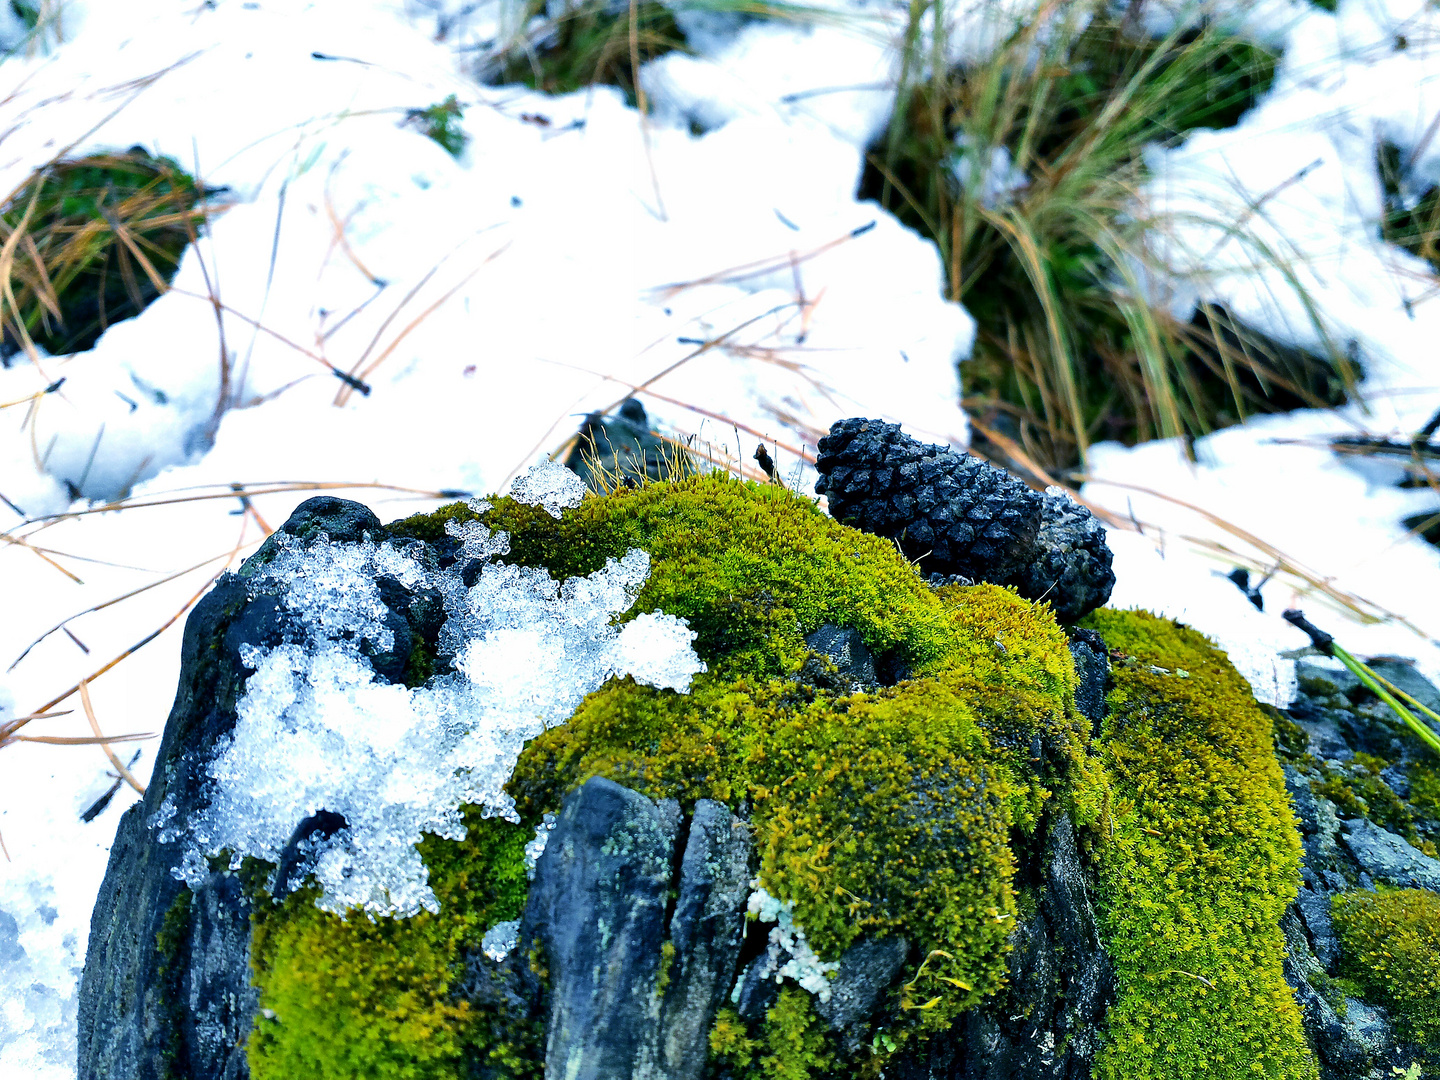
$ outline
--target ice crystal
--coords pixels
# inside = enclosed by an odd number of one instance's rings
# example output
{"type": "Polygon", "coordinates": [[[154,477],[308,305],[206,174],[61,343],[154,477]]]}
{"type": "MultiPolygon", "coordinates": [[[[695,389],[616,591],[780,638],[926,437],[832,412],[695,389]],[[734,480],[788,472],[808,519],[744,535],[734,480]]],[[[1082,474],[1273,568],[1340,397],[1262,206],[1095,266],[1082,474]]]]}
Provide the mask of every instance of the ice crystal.
{"type": "Polygon", "coordinates": [[[530,880],[534,879],[538,862],[546,848],[550,834],[553,830],[557,822],[556,814],[548,813],[543,816],[541,823],[535,827],[535,838],[524,846],[524,853],[527,875],[530,880]]]}
{"type": "MultiPolygon", "coordinates": [[[[613,676],[630,675],[643,684],[684,692],[703,666],[690,645],[696,635],[678,618],[651,612],[619,627],[614,621],[631,607],[649,572],[649,556],[636,548],[587,576],[556,582],[545,570],[487,562],[467,589],[458,566],[442,571],[387,543],[337,544],[323,538],[306,546],[285,538],[275,559],[250,577],[251,596],[274,595],[303,630],[306,641],[241,649],[241,660],[254,671],[238,704],[234,731],[219,742],[209,765],[205,804],[185,823],[175,823],[175,804],[168,800],[152,820],[162,842],[186,842],[178,874],[194,889],[207,877],[208,859],[227,851],[234,867],[247,855],[277,864],[298,825],[322,809],[343,816],[347,827],[302,849],[301,868],[321,887],[320,908],[402,917],[439,907],[416,846],[424,833],[458,840],[466,834],[459,807],[469,804],[516,821],[513,802],[503,791],[526,740],[567,720],[585,696],[613,676]],[[388,575],[410,590],[434,589],[446,605],[439,652],[453,658],[453,670],[414,688],[379,680],[362,647],[390,649],[394,639],[375,578],[388,575]]],[[[486,561],[508,549],[508,538],[472,521],[449,530],[486,561]]],[[[537,859],[545,837],[538,832],[532,847],[537,859]]]]}
{"type": "Polygon", "coordinates": [[[503,962],[506,957],[518,944],[520,921],[512,920],[499,923],[487,930],[482,939],[481,948],[485,955],[497,963],[503,962]]]}
{"type": "MultiPolygon", "coordinates": [[[[829,1001],[831,994],[829,974],[838,970],[839,962],[823,962],[808,944],[804,930],[794,920],[794,904],[774,898],[756,879],[751,882],[752,891],[748,903],[748,911],[763,923],[777,923],[770,929],[763,977],[773,977],[777,985],[788,977],[823,1002],[829,1001]]],[[[731,1001],[738,1003],[741,983],[737,982],[731,1001]]]]}
{"type": "Polygon", "coordinates": [[[586,492],[585,484],[577,474],[558,462],[546,461],[529,469],[525,475],[515,478],[511,488],[511,496],[521,503],[543,506],[552,517],[561,518],[563,510],[578,506],[586,492]]]}

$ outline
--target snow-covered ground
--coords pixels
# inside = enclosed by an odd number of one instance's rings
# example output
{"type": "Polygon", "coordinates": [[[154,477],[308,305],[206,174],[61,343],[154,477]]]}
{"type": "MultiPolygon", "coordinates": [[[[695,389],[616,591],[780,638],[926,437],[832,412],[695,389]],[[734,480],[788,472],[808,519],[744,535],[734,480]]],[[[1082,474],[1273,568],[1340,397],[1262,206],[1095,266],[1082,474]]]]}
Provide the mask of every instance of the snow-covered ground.
{"type": "MultiPolygon", "coordinates": [[[[220,568],[247,553],[320,483],[372,505],[384,520],[436,505],[442,492],[492,492],[566,441],[582,414],[637,392],[653,419],[721,459],[747,463],[758,439],[775,444],[782,470],[809,485],[805,455],[835,418],[883,415],[928,440],[966,444],[955,366],[975,333],[969,314],[944,300],[936,249],[855,194],[864,149],[888,117],[904,3],[834,1],[808,20],[753,20],[680,12],[694,52],[652,60],[641,74],[652,112],[644,119],[609,87],[556,98],[472,78],[489,42],[515,26],[511,6],[442,0],[68,0],[61,43],[47,55],[0,62],[0,192],[58,154],[140,146],[174,157],[233,202],[185,257],[171,292],[80,355],[0,370],[0,404],[24,400],[64,376],[62,390],[0,413],[0,717],[32,714],[92,676],[95,719],[107,734],[160,732],[175,689],[182,618],[104,674],[95,673],[175,617],[220,568]],[[458,161],[406,122],[406,113],[457,96],[469,142],[458,161]],[[335,370],[364,378],[370,395],[349,392],[335,370]],[[224,369],[229,409],[216,410],[224,369]]],[[[1194,463],[1173,443],[1095,447],[1083,496],[1115,517],[1116,603],[1161,610],[1217,637],[1267,700],[1286,701],[1292,676],[1285,653],[1307,643],[1278,613],[1297,603],[1355,653],[1411,656],[1430,677],[1440,676],[1440,552],[1405,533],[1400,519],[1436,506],[1430,492],[1395,488],[1399,467],[1341,461],[1322,440],[1360,431],[1408,437],[1440,404],[1440,303],[1430,268],[1379,240],[1375,140],[1395,142],[1424,180],[1440,180],[1440,12],[1416,0],[1343,0],[1333,15],[1298,1],[1234,5],[1236,30],[1285,49],[1274,90],[1235,127],[1153,154],[1144,210],[1158,219],[1155,248],[1177,273],[1162,286],[1181,315],[1200,298],[1219,302],[1279,339],[1314,345],[1315,327],[1288,287],[1223,230],[1237,221],[1285,253],[1336,338],[1366,367],[1365,401],[1339,411],[1266,418],[1199,440],[1194,463]],[[1279,566],[1258,612],[1218,571],[1279,566]]],[[[118,816],[135,798],[125,786],[89,824],[79,814],[112,784],[99,748],[12,743],[0,758],[0,1080],[72,1078],[76,989],[92,906],[118,816]]],[[[1033,3],[977,1],[955,6],[949,44],[954,58],[982,57],[1033,3]]],[[[88,735],[91,728],[74,694],[25,734],[88,735]]],[[[143,784],[156,742],[116,745],[143,784]]],[[[1196,5],[1152,6],[1156,31],[1196,5]]]]}

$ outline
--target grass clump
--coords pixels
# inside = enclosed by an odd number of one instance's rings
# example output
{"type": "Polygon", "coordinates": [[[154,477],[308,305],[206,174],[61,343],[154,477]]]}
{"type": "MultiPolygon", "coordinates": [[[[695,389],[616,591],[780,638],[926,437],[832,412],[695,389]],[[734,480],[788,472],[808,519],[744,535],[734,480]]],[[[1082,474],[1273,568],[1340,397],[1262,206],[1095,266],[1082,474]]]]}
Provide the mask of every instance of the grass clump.
{"type": "Polygon", "coordinates": [[[1419,192],[1406,191],[1406,185],[1411,163],[1398,147],[1389,143],[1382,143],[1377,153],[1377,163],[1381,179],[1384,202],[1384,215],[1381,221],[1381,234],[1384,239],[1425,260],[1440,274],[1440,188],[1430,186],[1419,192]]]}
{"type": "MultiPolygon", "coordinates": [[[[549,18],[540,34],[512,44],[498,59],[497,81],[519,82],[550,94],[565,94],[597,83],[618,86],[631,104],[637,103],[637,71],[646,61],[685,46],[685,39],[668,7],[656,0],[642,0],[627,6],[603,0],[584,0],[565,4],[563,10],[549,18]]],[[[547,15],[552,6],[544,0],[530,0],[518,25],[529,26],[532,20],[547,15]]]]}
{"type": "Polygon", "coordinates": [[[1273,748],[1271,723],[1244,680],[1220,651],[1196,632],[1146,613],[1099,610],[1086,619],[1126,659],[1116,664],[1101,746],[1115,807],[1113,830],[1100,854],[1102,936],[1115,964],[1118,996],[1107,1017],[1107,1044],[1097,1060],[1095,1075],[1102,1080],[1221,1080],[1242,1075],[1313,1080],[1317,1067],[1307,1048],[1298,1008],[1282,974],[1284,942],[1278,921],[1298,892],[1301,845],[1273,748]]]}
{"type": "Polygon", "coordinates": [[[1339,403],[1346,387],[1328,362],[1271,344],[1213,306],[1186,322],[1144,299],[1165,274],[1146,244],[1155,222],[1145,220],[1135,197],[1145,178],[1141,152],[1148,144],[1172,142],[1195,128],[1232,125],[1273,80],[1275,56],[1207,24],[1152,40],[1141,33],[1134,5],[1047,3],[987,60],[953,69],[944,63],[943,36],[932,55],[920,55],[920,19],[942,10],[938,3],[913,6],[910,45],[887,135],[871,152],[861,191],[937,242],[947,269],[950,298],[964,303],[980,323],[974,357],[962,365],[968,408],[986,427],[1011,434],[1033,460],[1050,470],[1076,465],[1092,441],[1198,434],[1240,420],[1250,412],[1339,403]]]}
{"type": "Polygon", "coordinates": [[[457,96],[452,94],[443,101],[423,109],[411,110],[406,116],[407,123],[415,127],[457,159],[461,156],[470,138],[460,126],[464,111],[460,105],[457,96]]]}
{"type": "Polygon", "coordinates": [[[1369,999],[1385,1004],[1395,1018],[1400,1035],[1419,1044],[1430,1066],[1440,1065],[1440,894],[1424,889],[1401,889],[1377,893],[1356,890],[1333,898],[1332,915],[1342,948],[1342,971],[1360,985],[1369,999]]]}
{"type": "Polygon", "coordinates": [[[89,350],[109,325],[137,314],[167,289],[184,251],[206,218],[206,191],[171,159],[152,156],[139,147],[123,154],[100,154],[58,161],[35,173],[0,205],[0,242],[13,253],[4,269],[9,291],[0,310],[3,339],[0,354],[9,357],[33,341],[54,356],[89,350]]]}

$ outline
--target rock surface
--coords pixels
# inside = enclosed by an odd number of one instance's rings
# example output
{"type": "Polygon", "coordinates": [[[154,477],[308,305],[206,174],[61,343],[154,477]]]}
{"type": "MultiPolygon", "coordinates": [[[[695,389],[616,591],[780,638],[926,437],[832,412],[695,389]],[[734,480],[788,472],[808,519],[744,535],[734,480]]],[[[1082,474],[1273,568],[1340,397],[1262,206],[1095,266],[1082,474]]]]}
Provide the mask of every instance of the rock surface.
{"type": "Polygon", "coordinates": [[[1088,876],[1077,849],[1074,830],[1067,816],[1053,819],[1042,855],[1030,872],[1041,874],[1038,910],[1016,928],[1010,960],[1010,985],[997,1002],[967,1014],[952,1032],[932,1040],[923,1052],[903,1053],[885,1069],[886,1077],[915,1080],[1089,1080],[1105,1012],[1114,997],[1114,973],[1099,936],[1088,876]]]}
{"type": "MultiPolygon", "coordinates": [[[[1338,992],[1333,979],[1343,972],[1343,949],[1330,913],[1332,898],[1343,893],[1380,886],[1440,889],[1440,862],[1416,847],[1440,838],[1440,824],[1426,804],[1408,801],[1411,777],[1434,771],[1434,757],[1349,671],[1317,658],[1298,662],[1299,695],[1276,725],[1287,787],[1305,850],[1300,893],[1282,923],[1287,943],[1286,976],[1302,1009],[1307,1035],[1318,1056],[1322,1080],[1360,1080],[1404,1069],[1421,1058],[1418,1050],[1399,1039],[1383,1007],[1338,992]]],[[[1410,665],[1379,659],[1370,666],[1420,700],[1440,702],[1440,695],[1410,665]]]]}
{"type": "MultiPolygon", "coordinates": [[[[467,954],[456,996],[533,1032],[548,1080],[692,1080],[718,1075],[708,1042],[719,1008],[761,1019],[780,993],[759,925],[745,918],[759,863],[744,805],[652,799],[610,780],[594,777],[567,794],[539,860],[511,952],[502,961],[467,954]]],[[[250,877],[218,867],[191,892],[174,877],[179,848],[159,843],[150,822],[168,797],[186,815],[205,800],[205,764],[235,724],[235,706],[250,670],[240,659],[242,647],[297,640],[283,607],[236,576],[224,576],[187,622],[180,686],[146,800],[123,817],[95,913],[80,997],[80,1080],[238,1080],[249,1075],[243,1047],[260,1005],[250,981],[250,877]]],[[[1332,895],[1377,883],[1436,888],[1440,863],[1418,850],[1440,826],[1402,796],[1424,761],[1358,685],[1308,664],[1301,668],[1303,695],[1277,724],[1287,760],[1284,773],[1305,846],[1304,886],[1282,925],[1287,946],[1285,967],[1325,1080],[1367,1080],[1414,1059],[1383,1009],[1335,990],[1343,953],[1329,914],[1332,895]]],[[[1090,1076],[1116,982],[1097,927],[1093,877],[1068,816],[1053,809],[1021,849],[1016,878],[1034,900],[1010,937],[1007,986],[921,1047],[904,1048],[885,1063],[885,1076],[901,1080],[1082,1080],[1090,1076]]],[[[877,1021],[925,959],[913,943],[895,936],[858,940],[841,955],[825,999],[812,999],[827,1038],[855,1061],[870,1053],[877,1021]]],[[[847,627],[825,624],[805,640],[813,655],[794,679],[794,694],[874,692],[902,677],[847,627]]],[[[364,507],[324,498],[305,504],[283,528],[303,543],[319,536],[358,542],[379,525],[364,507]]],[[[1071,630],[1069,644],[1079,677],[1077,705],[1096,728],[1103,722],[1110,653],[1094,631],[1071,630]]],[[[434,641],[436,617],[429,600],[392,582],[379,589],[397,642],[434,641]]],[[[290,844],[345,827],[322,810],[301,824],[290,844]]],[[[1400,664],[1386,676],[1419,696],[1435,692],[1400,664]]],[[[400,647],[366,656],[382,675],[400,647]]],[[[436,543],[429,556],[454,561],[458,551],[436,543]]],[[[277,893],[294,885],[281,873],[277,893]]]]}
{"type": "MultiPolygon", "coordinates": [[[[172,873],[181,859],[178,845],[159,843],[150,823],[169,796],[183,818],[201,804],[205,787],[204,763],[235,725],[235,706],[250,670],[239,657],[243,645],[277,645],[293,633],[282,608],[269,596],[251,597],[241,576],[225,574],[192,611],[185,626],[179,686],[145,798],[122,817],[92,918],[86,965],[80,981],[78,1080],[155,1080],[172,1077],[233,1079],[248,1076],[243,1045],[252,1026],[257,999],[249,981],[250,906],[236,874],[219,868],[192,895],[172,873]]],[[[379,528],[378,519],[362,505],[322,496],[301,504],[282,530],[305,540],[323,534],[354,541],[379,528]]],[[[405,619],[403,612],[391,612],[397,625],[405,619]]]]}
{"type": "Polygon", "coordinates": [[[1342,828],[1342,842],[1362,870],[1375,881],[1401,888],[1425,888],[1440,891],[1440,862],[1421,853],[1393,832],[1383,829],[1365,818],[1345,822],[1342,828]]]}
{"type": "Polygon", "coordinates": [[[569,796],[539,861],[519,938],[541,942],[548,967],[550,1004],[545,1048],[546,1076],[583,1080],[626,1077],[695,1080],[702,1074],[708,1050],[707,1036],[717,1008],[729,990],[744,934],[744,909],[749,890],[751,847],[745,826],[718,803],[700,799],[689,822],[682,822],[679,805],[671,799],[656,803],[607,779],[593,778],[569,796]],[[672,886],[679,888],[673,909],[668,906],[672,886]]]}
{"type": "Polygon", "coordinates": [[[615,415],[608,417],[598,412],[590,414],[584,420],[564,464],[579,476],[592,491],[602,492],[626,484],[667,479],[673,471],[672,464],[678,460],[678,451],[653,432],[643,404],[629,397],[619,406],[615,415]]]}

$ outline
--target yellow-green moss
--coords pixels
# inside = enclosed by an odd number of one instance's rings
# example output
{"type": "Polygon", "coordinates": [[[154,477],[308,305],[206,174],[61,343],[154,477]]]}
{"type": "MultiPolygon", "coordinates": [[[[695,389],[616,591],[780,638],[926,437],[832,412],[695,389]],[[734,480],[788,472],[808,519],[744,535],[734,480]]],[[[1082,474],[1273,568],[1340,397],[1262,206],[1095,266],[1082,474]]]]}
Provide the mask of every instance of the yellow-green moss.
{"type": "Polygon", "coordinates": [[[712,1057],[738,1075],[763,1077],[767,1080],[806,1080],[810,1077],[834,1075],[835,1055],[825,1034],[825,1024],[815,1015],[809,993],[793,987],[786,987],[780,991],[777,1001],[768,1011],[758,1036],[752,1038],[744,1021],[729,1007],[719,1010],[709,1035],[709,1043],[712,1057]]]}
{"type": "Polygon", "coordinates": [[[759,1040],[750,1038],[746,1023],[732,1008],[723,1007],[718,1010],[708,1037],[709,1046],[712,1057],[739,1071],[748,1069],[760,1045],[759,1040]]]}
{"type": "Polygon", "coordinates": [[[1401,1035],[1420,1044],[1431,1066],[1440,1064],[1440,894],[1424,889],[1401,889],[1379,893],[1357,891],[1336,896],[1332,902],[1333,919],[1342,947],[1342,973],[1356,981],[1370,1000],[1377,1001],[1391,1010],[1401,1035]]]}
{"type": "Polygon", "coordinates": [[[472,1055],[508,1063],[508,1075],[528,1075],[515,1067],[528,1057],[533,1075],[541,1074],[540,1053],[528,1043],[538,1035],[522,1026],[497,1032],[497,1018],[456,998],[452,990],[463,973],[463,954],[476,951],[487,927],[520,916],[527,888],[523,849],[532,832],[499,819],[484,819],[472,808],[466,812],[467,837],[462,843],[427,837],[420,845],[441,910],[404,919],[339,918],[316,908],[313,888],[299,889],[278,906],[261,899],[256,907],[252,936],[252,964],[262,1012],[247,1045],[250,1071],[255,1080],[304,1077],[309,1080],[449,1080],[462,1076],[462,1058],[472,1055]]]}
{"type": "Polygon", "coordinates": [[[1305,1044],[1298,1008],[1283,977],[1280,917],[1298,891],[1301,847],[1274,752],[1271,720],[1255,702],[1247,684],[1219,650],[1194,631],[1145,613],[1101,610],[1086,619],[1125,660],[1117,663],[1102,740],[1104,763],[1112,784],[1113,821],[1100,854],[1102,935],[1116,967],[1118,998],[1108,1013],[1105,1046],[1096,1062],[1096,1076],[1104,1080],[1227,1080],[1237,1077],[1313,1078],[1317,1068],[1305,1044]]]}
{"type": "Polygon", "coordinates": [[[165,1053],[167,1079],[172,1075],[183,1051],[183,1022],[188,1003],[185,992],[188,958],[186,947],[191,927],[192,892],[187,888],[182,888],[164,915],[161,928],[156,935],[156,951],[159,961],[156,971],[161,1010],[168,1028],[168,1043],[165,1053]]]}
{"type": "Polygon", "coordinates": [[[1418,848],[1422,845],[1410,810],[1380,776],[1389,763],[1384,760],[1365,753],[1356,753],[1345,771],[1338,771],[1323,763],[1317,763],[1320,780],[1310,782],[1314,793],[1331,800],[1344,817],[1367,817],[1383,827],[1401,836],[1418,848]]]}
{"type": "MultiPolygon", "coordinates": [[[[1272,744],[1272,720],[1223,656],[1199,635],[1142,613],[1097,612],[1090,621],[1120,654],[1100,758],[1074,705],[1075,676],[1065,636],[1047,610],[995,585],[930,589],[890,542],[843,527],[785,489],[705,475],[587,498],[557,521],[542,509],[497,498],[484,523],[511,536],[508,561],[547,568],[559,580],[592,572],[637,546],[651,555],[651,572],[627,618],[657,609],[687,619],[708,669],[685,695],[615,679],[587,697],[570,721],[528,744],[509,787],[524,825],[478,820],[463,844],[427,839],[423,849],[442,911],[403,921],[343,921],[319,912],[304,892],[257,918],[254,953],[263,1004],[277,1019],[260,1021],[249,1052],[256,1080],[279,1076],[454,1077],[461,1057],[487,1056],[494,1076],[539,1073],[540,1034],[457,997],[457,960],[492,923],[519,915],[526,887],[519,853],[530,825],[585,779],[602,774],[654,797],[715,798],[748,818],[766,888],[791,904],[817,953],[833,960],[860,937],[902,934],[913,946],[910,968],[882,1004],[888,1051],[940,1029],[1003,985],[1007,939],[1018,913],[1012,879],[1017,855],[1048,809],[1073,814],[1101,872],[1100,918],[1120,987],[1096,1075],[1107,1080],[1218,1080],[1251,1075],[1298,1080],[1315,1076],[1294,1003],[1281,975],[1280,916],[1298,886],[1299,844],[1272,744]],[[892,685],[850,695],[816,684],[804,637],[826,623],[857,630],[892,685]]],[[[751,1026],[723,1008],[710,1034],[712,1054],[738,1077],[769,1080],[861,1075],[869,1065],[842,1062],[807,993],[787,985],[763,1021],[751,1026]]],[[[443,542],[445,522],[477,517],[459,504],[389,526],[389,535],[443,542]]]]}
{"type": "Polygon", "coordinates": [[[897,1004],[916,1029],[937,1030],[1002,985],[1007,938],[1014,925],[1012,833],[1033,832],[1046,800],[1086,774],[1087,726],[1074,711],[1074,671],[1064,635],[1048,611],[994,585],[933,591],[889,542],[843,527],[784,489],[703,476],[588,500],[562,520],[501,499],[484,521],[511,534],[511,558],[548,566],[556,575],[587,572],[634,546],[652,554],[652,570],[633,611],[662,610],[688,619],[709,669],[684,696],[616,680],[589,696],[569,722],[534,739],[521,757],[509,790],[527,821],[558,806],[566,790],[600,774],[654,797],[710,798],[748,809],[765,887],[794,906],[796,918],[821,956],[834,959],[859,937],[902,933],[929,962],[897,1004]],[[795,679],[808,654],[803,637],[825,623],[855,628],[884,665],[909,673],[907,681],[872,693],[843,695],[795,679]]]}

